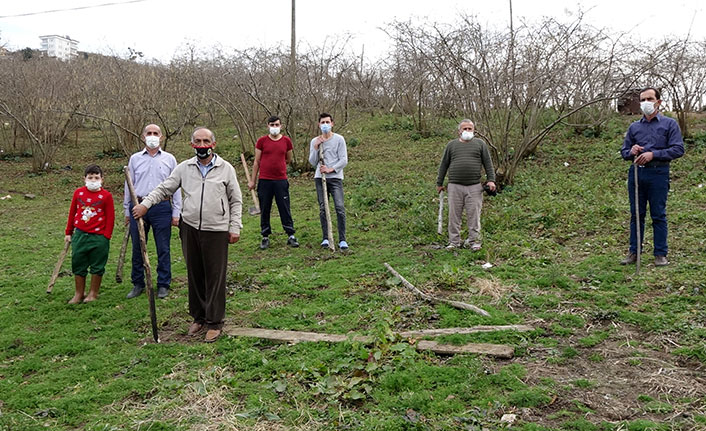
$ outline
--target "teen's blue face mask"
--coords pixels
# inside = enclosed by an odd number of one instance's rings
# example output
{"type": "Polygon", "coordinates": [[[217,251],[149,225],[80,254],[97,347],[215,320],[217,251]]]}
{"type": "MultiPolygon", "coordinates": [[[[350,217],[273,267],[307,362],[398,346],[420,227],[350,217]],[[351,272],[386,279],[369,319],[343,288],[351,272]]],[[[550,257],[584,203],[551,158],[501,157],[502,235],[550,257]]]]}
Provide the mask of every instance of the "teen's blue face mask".
{"type": "Polygon", "coordinates": [[[332,127],[332,125],[327,123],[323,123],[325,124],[320,124],[320,129],[322,132],[323,133],[327,133],[331,131],[332,127]]]}

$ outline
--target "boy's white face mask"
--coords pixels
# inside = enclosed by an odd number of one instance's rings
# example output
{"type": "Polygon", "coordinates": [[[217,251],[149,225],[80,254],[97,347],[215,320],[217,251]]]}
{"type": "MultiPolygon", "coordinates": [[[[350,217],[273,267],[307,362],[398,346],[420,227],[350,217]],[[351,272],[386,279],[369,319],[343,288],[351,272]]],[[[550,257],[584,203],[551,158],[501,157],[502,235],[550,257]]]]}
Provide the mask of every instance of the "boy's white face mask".
{"type": "Polygon", "coordinates": [[[101,187],[103,182],[99,181],[91,181],[85,180],[85,184],[89,191],[94,191],[92,192],[98,191],[101,187]]]}

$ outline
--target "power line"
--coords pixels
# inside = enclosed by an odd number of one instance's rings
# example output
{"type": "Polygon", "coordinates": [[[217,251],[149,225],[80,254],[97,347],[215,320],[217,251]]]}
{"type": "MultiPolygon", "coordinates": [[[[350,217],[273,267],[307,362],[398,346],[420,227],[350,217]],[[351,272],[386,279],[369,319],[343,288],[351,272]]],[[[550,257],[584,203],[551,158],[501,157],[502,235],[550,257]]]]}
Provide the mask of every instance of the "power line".
{"type": "Polygon", "coordinates": [[[128,0],[126,1],[105,3],[101,4],[68,8],[48,10],[35,12],[31,12],[11,15],[0,16],[0,19],[6,18],[10,18],[30,16],[48,14],[61,12],[82,10],[89,9],[111,6],[121,5],[149,1],[147,0],[128,0]]]}

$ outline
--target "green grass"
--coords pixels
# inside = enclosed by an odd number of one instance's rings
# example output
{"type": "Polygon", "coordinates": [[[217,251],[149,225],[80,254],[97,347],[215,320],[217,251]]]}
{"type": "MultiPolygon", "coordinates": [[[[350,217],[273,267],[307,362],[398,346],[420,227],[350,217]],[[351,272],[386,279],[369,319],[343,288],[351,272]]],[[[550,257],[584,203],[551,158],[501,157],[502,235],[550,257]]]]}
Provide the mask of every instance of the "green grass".
{"type": "MultiPolygon", "coordinates": [[[[117,227],[99,301],[74,307],[65,304],[74,291],[68,261],[51,295],[44,291],[61,246],[72,189],[80,185],[84,165],[97,161],[107,171],[106,186],[121,203],[124,158],[113,158],[111,148],[96,149],[91,131],[82,131],[79,143],[67,143],[49,174],[31,175],[28,157],[3,156],[1,189],[37,194],[36,200],[25,200],[18,192],[0,203],[0,328],[0,430],[364,429],[397,430],[495,429],[503,412],[521,412],[513,430],[610,429],[604,421],[616,422],[581,397],[600,394],[609,375],[581,375],[585,367],[597,370],[623,359],[623,368],[640,381],[644,367],[660,365],[642,356],[665,351],[659,359],[693,370],[705,365],[705,280],[702,264],[706,234],[706,209],[704,161],[706,146],[695,147],[673,165],[669,206],[671,266],[655,269],[646,256],[641,275],[617,264],[626,250],[628,213],[625,181],[627,165],[617,155],[627,120],[617,119],[600,138],[588,138],[557,130],[519,172],[515,184],[485,202],[483,212],[484,248],[479,252],[443,250],[445,238],[436,234],[435,169],[448,136],[415,136],[407,119],[389,116],[358,117],[340,131],[351,143],[345,185],[350,254],[332,254],[318,247],[321,235],[311,172],[291,177],[292,210],[301,248],[288,249],[274,210],[272,245],[268,251],[259,251],[259,219],[245,214],[242,241],[230,247],[227,316],[230,324],[278,329],[373,335],[374,345],[320,343],[288,345],[247,338],[223,338],[211,346],[184,336],[188,325],[185,272],[176,230],[172,234],[173,293],[156,305],[163,343],[151,343],[146,296],[125,300],[130,282],[116,285],[114,278],[122,226],[117,227]],[[395,330],[524,323],[537,327],[530,333],[484,333],[438,338],[446,343],[505,343],[516,347],[517,359],[502,361],[471,355],[444,357],[418,352],[390,334],[395,330]],[[478,305],[491,313],[490,319],[443,305],[436,306],[410,298],[382,267],[386,261],[421,289],[478,305]],[[543,376],[544,363],[559,374],[543,376]],[[489,260],[495,266],[487,271],[480,266],[489,260]]],[[[640,387],[625,402],[648,416],[624,425],[629,429],[666,429],[677,424],[671,411],[692,411],[692,421],[703,421],[697,406],[670,398],[667,404],[652,387],[640,387]]],[[[235,164],[242,182],[238,144],[223,139],[217,152],[235,164]]],[[[184,141],[169,147],[180,161],[192,154],[184,141]]]]}

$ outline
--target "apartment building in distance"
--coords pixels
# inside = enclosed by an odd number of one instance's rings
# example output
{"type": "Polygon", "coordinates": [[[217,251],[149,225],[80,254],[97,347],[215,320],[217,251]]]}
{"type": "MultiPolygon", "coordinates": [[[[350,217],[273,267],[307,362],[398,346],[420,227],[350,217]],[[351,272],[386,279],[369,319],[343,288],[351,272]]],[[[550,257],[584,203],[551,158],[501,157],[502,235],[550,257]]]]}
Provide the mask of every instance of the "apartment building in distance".
{"type": "Polygon", "coordinates": [[[45,36],[40,36],[41,42],[40,50],[50,57],[55,57],[65,61],[71,60],[73,58],[78,56],[78,40],[72,40],[69,36],[51,35],[43,35],[45,36]]]}

